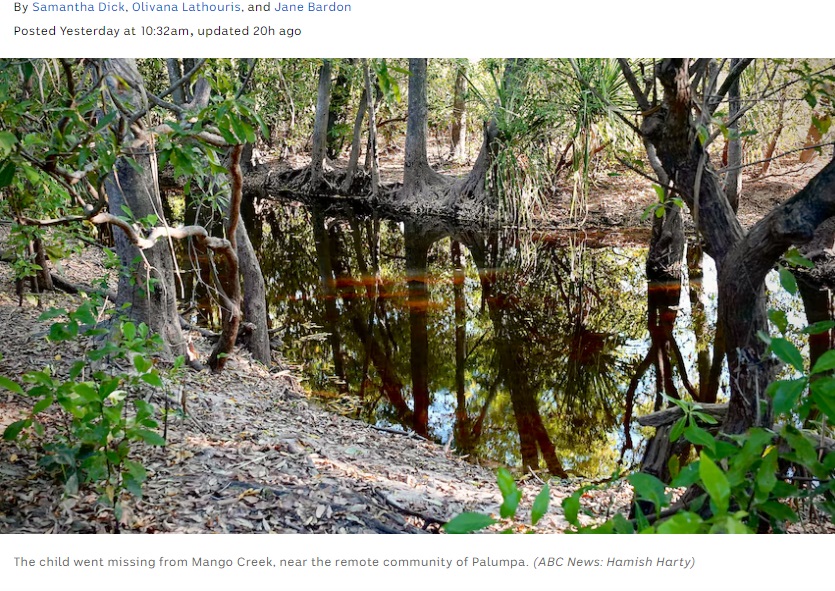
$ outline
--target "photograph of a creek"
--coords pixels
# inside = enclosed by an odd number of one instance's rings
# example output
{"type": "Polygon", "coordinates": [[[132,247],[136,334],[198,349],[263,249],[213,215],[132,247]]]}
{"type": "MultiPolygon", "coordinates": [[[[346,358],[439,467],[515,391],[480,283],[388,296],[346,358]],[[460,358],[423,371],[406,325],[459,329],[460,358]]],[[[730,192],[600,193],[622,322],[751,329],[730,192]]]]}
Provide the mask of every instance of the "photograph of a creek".
{"type": "Polygon", "coordinates": [[[8,333],[0,346],[0,532],[428,533],[512,532],[832,533],[835,512],[834,377],[835,162],[833,152],[835,61],[826,59],[141,59],[62,60],[60,71],[43,60],[1,60],[0,319],[8,333]]]}

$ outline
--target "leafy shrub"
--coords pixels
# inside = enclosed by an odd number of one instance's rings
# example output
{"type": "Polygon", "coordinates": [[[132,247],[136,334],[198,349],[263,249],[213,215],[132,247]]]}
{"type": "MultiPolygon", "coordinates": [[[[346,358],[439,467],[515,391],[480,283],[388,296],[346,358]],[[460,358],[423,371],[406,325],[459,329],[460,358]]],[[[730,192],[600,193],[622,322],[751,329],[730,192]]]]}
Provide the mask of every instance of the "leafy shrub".
{"type": "MultiPolygon", "coordinates": [[[[97,337],[108,334],[103,347],[86,350],[85,357],[72,365],[66,380],[58,378],[50,366],[24,374],[21,378],[26,387],[0,375],[0,387],[31,398],[34,404],[27,417],[8,426],[3,434],[3,439],[25,442],[35,439],[43,440],[39,465],[62,479],[67,495],[76,494],[81,487],[91,484],[100,495],[100,502],[113,509],[117,528],[122,515],[121,498],[124,491],[140,498],[142,485],[146,478],[146,470],[142,462],[131,457],[137,443],[160,446],[166,442],[157,432],[156,407],[140,395],[149,387],[163,389],[164,383],[150,356],[162,345],[159,335],[152,335],[146,325],[119,320],[111,332],[98,327],[98,309],[95,301],[87,300],[76,310],[51,309],[42,315],[41,320],[66,316],[67,321],[52,323],[47,338],[52,341],[65,341],[81,337],[97,337]],[[54,424],[58,431],[48,437],[40,417],[51,407],[57,407],[63,417],[54,424]],[[106,358],[110,369],[96,368],[106,358]]],[[[175,364],[175,370],[184,364],[181,357],[175,364]]]]}

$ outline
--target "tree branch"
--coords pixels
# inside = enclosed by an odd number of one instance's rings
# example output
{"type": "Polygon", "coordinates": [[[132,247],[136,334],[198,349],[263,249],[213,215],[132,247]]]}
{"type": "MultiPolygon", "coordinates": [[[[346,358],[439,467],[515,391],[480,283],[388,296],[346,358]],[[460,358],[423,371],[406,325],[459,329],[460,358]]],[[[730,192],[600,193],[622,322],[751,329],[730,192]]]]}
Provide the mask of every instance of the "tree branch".
{"type": "Polygon", "coordinates": [[[635,76],[633,71],[630,66],[627,59],[623,58],[617,58],[618,62],[626,80],[638,105],[642,112],[647,112],[650,108],[650,104],[648,99],[641,89],[635,76]]]}
{"type": "Polygon", "coordinates": [[[745,69],[753,62],[754,58],[742,58],[731,70],[714,96],[711,97],[710,114],[713,115],[730,89],[733,84],[738,81],[745,69]]]}

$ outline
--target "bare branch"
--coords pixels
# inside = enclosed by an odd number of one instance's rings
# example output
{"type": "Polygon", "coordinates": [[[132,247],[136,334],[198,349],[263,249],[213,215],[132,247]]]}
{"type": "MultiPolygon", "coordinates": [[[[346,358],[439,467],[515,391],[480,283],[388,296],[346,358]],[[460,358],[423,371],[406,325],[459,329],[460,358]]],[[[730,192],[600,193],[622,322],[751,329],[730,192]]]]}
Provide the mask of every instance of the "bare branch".
{"type": "Polygon", "coordinates": [[[626,80],[638,105],[642,112],[645,112],[650,109],[650,104],[648,99],[641,89],[635,76],[628,62],[625,58],[617,58],[618,62],[626,80]]]}
{"type": "Polygon", "coordinates": [[[731,70],[716,93],[711,97],[710,114],[715,113],[722,100],[727,94],[733,84],[738,81],[745,69],[753,62],[754,58],[742,58],[731,70]]]}

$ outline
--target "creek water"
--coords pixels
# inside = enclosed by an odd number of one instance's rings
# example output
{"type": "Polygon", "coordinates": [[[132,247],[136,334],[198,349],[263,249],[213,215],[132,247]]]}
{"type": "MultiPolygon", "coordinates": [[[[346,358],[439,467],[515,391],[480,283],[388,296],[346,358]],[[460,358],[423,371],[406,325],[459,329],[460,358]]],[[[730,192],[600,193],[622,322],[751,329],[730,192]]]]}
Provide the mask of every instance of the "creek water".
{"type": "MultiPolygon", "coordinates": [[[[271,326],[278,330],[282,355],[304,379],[303,385],[312,397],[333,410],[380,427],[416,432],[482,464],[560,470],[591,477],[611,474],[620,461],[628,466],[640,459],[645,434],[632,422],[627,439],[624,421],[628,406],[637,415],[651,412],[662,400],[658,391],[674,391],[683,397],[709,379],[716,311],[716,272],[710,257],[686,257],[681,285],[648,284],[645,269],[649,234],[557,232],[506,229],[488,232],[434,223],[401,222],[341,207],[274,203],[257,214],[244,215],[265,276],[271,326]]],[[[785,295],[770,297],[801,325],[798,303],[785,295]]],[[[720,381],[720,399],[728,384],[724,372],[720,381]]]]}

